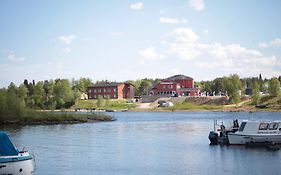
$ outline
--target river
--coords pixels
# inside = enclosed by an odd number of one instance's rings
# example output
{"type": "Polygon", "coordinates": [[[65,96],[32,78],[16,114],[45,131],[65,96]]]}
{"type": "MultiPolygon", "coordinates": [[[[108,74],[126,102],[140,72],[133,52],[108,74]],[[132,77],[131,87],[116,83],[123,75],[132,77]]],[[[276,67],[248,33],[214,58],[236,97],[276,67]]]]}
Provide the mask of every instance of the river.
{"type": "Polygon", "coordinates": [[[224,122],[226,125],[230,125],[233,119],[270,119],[281,120],[281,112],[275,112],[238,113],[216,112],[117,112],[115,113],[108,113],[118,120],[114,122],[52,125],[44,125],[17,127],[4,127],[0,128],[8,133],[13,143],[20,149],[25,146],[34,153],[36,160],[36,175],[90,175],[94,174],[101,175],[141,175],[146,174],[159,175],[172,174],[181,175],[188,174],[193,175],[200,174],[220,174],[224,175],[229,174],[281,174],[281,151],[269,151],[264,148],[248,148],[241,146],[209,146],[208,132],[213,129],[213,120],[217,119],[224,122]]]}

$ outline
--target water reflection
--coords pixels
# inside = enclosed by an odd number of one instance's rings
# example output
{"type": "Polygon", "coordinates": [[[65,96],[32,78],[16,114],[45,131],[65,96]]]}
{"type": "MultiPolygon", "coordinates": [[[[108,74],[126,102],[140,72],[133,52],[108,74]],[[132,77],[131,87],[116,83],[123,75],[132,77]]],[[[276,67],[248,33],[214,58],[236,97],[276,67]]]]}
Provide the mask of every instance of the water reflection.
{"type": "MultiPolygon", "coordinates": [[[[226,122],[231,123],[233,119],[248,119],[250,113],[193,112],[161,113],[137,113],[129,112],[127,113],[113,113],[118,121],[107,123],[89,123],[69,125],[47,125],[16,127],[5,127],[2,129],[8,132],[16,146],[21,147],[28,145],[36,155],[37,169],[37,175],[52,174],[150,174],[243,174],[278,174],[281,170],[278,160],[281,158],[280,151],[274,152],[269,152],[265,149],[249,149],[244,147],[226,146],[209,146],[208,133],[213,127],[213,119],[220,119],[226,122]]],[[[281,119],[280,113],[255,113],[254,117],[260,119],[268,118],[273,119],[281,119]]]]}

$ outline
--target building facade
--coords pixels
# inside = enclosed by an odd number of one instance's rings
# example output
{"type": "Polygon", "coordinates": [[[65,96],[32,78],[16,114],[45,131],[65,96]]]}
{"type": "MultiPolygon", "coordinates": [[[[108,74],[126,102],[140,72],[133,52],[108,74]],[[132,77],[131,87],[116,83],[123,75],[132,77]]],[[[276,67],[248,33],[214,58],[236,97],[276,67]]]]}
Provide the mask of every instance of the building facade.
{"type": "Polygon", "coordinates": [[[152,95],[170,95],[175,96],[173,95],[190,96],[198,96],[199,94],[199,89],[194,87],[194,83],[193,78],[183,75],[176,75],[171,77],[170,77],[163,80],[159,83],[155,85],[152,89],[150,93],[152,95]]]}
{"type": "Polygon", "coordinates": [[[101,84],[97,84],[90,87],[88,87],[88,99],[96,99],[99,97],[97,96],[102,96],[103,98],[114,99],[129,99],[134,98],[134,87],[132,84],[126,83],[99,83],[101,84]]]}

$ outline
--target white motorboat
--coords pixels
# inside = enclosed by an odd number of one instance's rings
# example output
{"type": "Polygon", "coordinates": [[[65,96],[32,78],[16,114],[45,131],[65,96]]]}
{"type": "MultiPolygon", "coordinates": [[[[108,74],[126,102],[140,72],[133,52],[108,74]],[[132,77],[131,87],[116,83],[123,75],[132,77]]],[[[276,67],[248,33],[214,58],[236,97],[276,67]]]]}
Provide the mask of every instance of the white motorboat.
{"type": "Polygon", "coordinates": [[[35,164],[33,156],[32,157],[28,151],[18,151],[14,146],[5,132],[0,132],[0,175],[31,175],[34,173],[35,169],[35,164]]]}
{"type": "Polygon", "coordinates": [[[280,144],[281,142],[281,121],[259,121],[245,120],[241,122],[239,129],[235,132],[229,132],[227,135],[229,143],[229,144],[234,145],[241,145],[253,143],[261,143],[276,144],[280,144]]]}

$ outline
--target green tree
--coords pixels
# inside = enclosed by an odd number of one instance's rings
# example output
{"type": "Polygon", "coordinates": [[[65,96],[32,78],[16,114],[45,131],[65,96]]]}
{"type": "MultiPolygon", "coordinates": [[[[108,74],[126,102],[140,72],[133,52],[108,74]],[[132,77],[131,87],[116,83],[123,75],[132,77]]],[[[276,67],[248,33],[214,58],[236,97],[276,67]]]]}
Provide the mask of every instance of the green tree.
{"type": "Polygon", "coordinates": [[[259,104],[260,96],[261,96],[260,93],[260,89],[259,84],[255,81],[253,84],[253,92],[252,99],[254,104],[257,105],[259,104]]]}
{"type": "Polygon", "coordinates": [[[269,83],[268,89],[270,96],[275,97],[279,96],[280,94],[280,84],[279,80],[275,77],[273,77],[269,82],[269,83]]]}
{"type": "Polygon", "coordinates": [[[18,94],[19,98],[26,100],[27,99],[28,91],[28,90],[24,84],[23,84],[19,86],[18,90],[18,94]]]}
{"type": "Polygon", "coordinates": [[[149,91],[148,93],[149,89],[153,88],[152,87],[152,81],[148,79],[142,79],[141,84],[140,82],[140,87],[139,88],[142,95],[148,95],[149,91]]]}
{"type": "Polygon", "coordinates": [[[228,79],[223,80],[225,81],[224,83],[226,87],[226,90],[230,99],[233,103],[238,104],[240,100],[240,95],[241,97],[240,93],[242,88],[242,85],[238,75],[234,74],[235,75],[231,75],[228,79]]]}
{"type": "Polygon", "coordinates": [[[7,103],[7,91],[4,89],[0,89],[0,122],[2,122],[7,116],[9,111],[7,103]]]}
{"type": "Polygon", "coordinates": [[[60,109],[61,108],[68,108],[72,106],[75,102],[75,100],[73,94],[72,88],[71,88],[69,80],[65,79],[57,79],[56,81],[55,79],[54,94],[54,98],[57,104],[56,108],[60,109]]]}
{"type": "Polygon", "coordinates": [[[43,109],[45,107],[44,105],[46,98],[45,90],[44,90],[43,86],[43,82],[38,82],[34,87],[34,91],[32,96],[34,100],[36,107],[43,109]]]}

